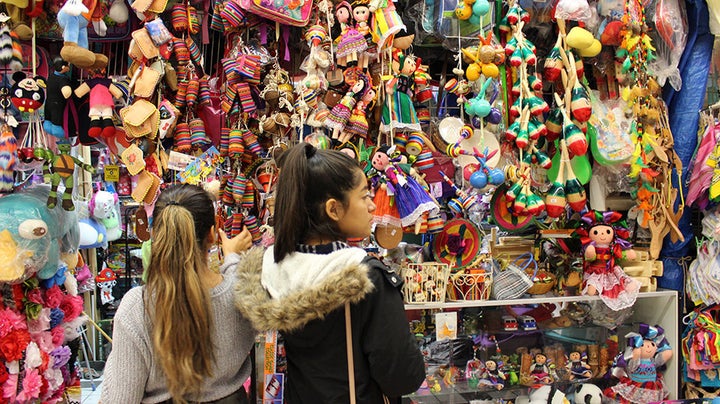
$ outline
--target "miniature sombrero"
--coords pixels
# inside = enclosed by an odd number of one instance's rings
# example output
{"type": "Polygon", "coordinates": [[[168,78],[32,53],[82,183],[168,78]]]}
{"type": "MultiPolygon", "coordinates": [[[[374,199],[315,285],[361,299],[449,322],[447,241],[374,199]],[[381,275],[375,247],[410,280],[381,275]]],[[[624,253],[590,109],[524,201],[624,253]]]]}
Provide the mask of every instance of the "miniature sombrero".
{"type": "Polygon", "coordinates": [[[495,191],[492,199],[490,205],[492,208],[491,213],[491,217],[495,223],[502,229],[508,231],[518,231],[527,227],[533,222],[533,215],[522,216],[518,216],[512,213],[511,205],[508,201],[506,195],[508,188],[506,184],[501,184],[495,191]]]}
{"type": "Polygon", "coordinates": [[[481,240],[480,234],[476,226],[472,222],[458,217],[447,222],[441,232],[437,234],[433,247],[433,252],[437,261],[451,265],[454,271],[471,264],[475,259],[480,250],[481,240]]]}

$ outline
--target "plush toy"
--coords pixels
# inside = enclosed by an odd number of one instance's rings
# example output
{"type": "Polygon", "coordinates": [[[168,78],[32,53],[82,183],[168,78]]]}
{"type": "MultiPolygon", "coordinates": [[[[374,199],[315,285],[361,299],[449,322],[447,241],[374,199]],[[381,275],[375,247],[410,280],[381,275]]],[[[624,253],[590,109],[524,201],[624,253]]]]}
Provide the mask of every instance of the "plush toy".
{"type": "Polygon", "coordinates": [[[597,386],[593,384],[589,383],[581,383],[574,386],[573,401],[571,401],[575,404],[601,404],[603,397],[602,390],[597,386]]]}
{"type": "Polygon", "coordinates": [[[657,371],[672,358],[673,352],[664,334],[663,328],[657,325],[653,326],[641,323],[639,327],[638,333],[631,332],[626,335],[627,345],[626,351],[616,358],[617,366],[613,369],[612,374],[621,380],[618,384],[605,390],[605,395],[622,403],[653,402],[660,402],[666,399],[669,393],[664,384],[662,374],[657,371]]]}
{"type": "Polygon", "coordinates": [[[547,384],[552,383],[554,379],[550,372],[548,364],[547,356],[541,353],[539,353],[534,356],[534,360],[530,368],[530,374],[534,381],[538,383],[547,384]]]}
{"type": "Polygon", "coordinates": [[[107,241],[114,241],[120,238],[122,234],[118,204],[118,194],[106,191],[98,191],[92,197],[88,206],[90,214],[100,223],[105,227],[107,236],[107,241]]]}
{"type": "Polygon", "coordinates": [[[637,255],[626,240],[629,234],[621,214],[613,211],[602,212],[591,211],[582,216],[583,227],[576,230],[584,247],[584,261],[583,294],[600,295],[601,300],[610,308],[617,311],[628,307],[632,307],[639,291],[639,283],[625,274],[623,270],[614,260],[623,258],[634,259],[637,255]]]}
{"type": "Polygon", "coordinates": [[[486,360],[484,368],[480,374],[480,378],[479,383],[482,386],[488,386],[497,390],[503,389],[507,378],[503,371],[501,370],[496,361],[492,360],[486,360]]]}
{"type": "Polygon", "coordinates": [[[569,354],[569,360],[566,366],[570,374],[570,380],[584,380],[588,379],[592,377],[592,373],[589,366],[586,361],[586,352],[581,353],[577,351],[574,351],[569,354]]]}
{"type": "Polygon", "coordinates": [[[87,27],[96,6],[96,0],[89,1],[89,5],[84,4],[81,0],[68,0],[58,12],[57,17],[58,24],[62,27],[63,33],[64,45],[60,52],[60,56],[65,60],[74,65],[81,68],[99,68],[107,66],[108,60],[107,56],[100,54],[96,54],[89,50],[87,27]]]}
{"type": "Polygon", "coordinates": [[[555,385],[548,385],[535,388],[530,391],[529,396],[519,396],[516,401],[517,404],[564,404],[568,403],[566,396],[563,392],[557,389],[555,385]]]}
{"type": "Polygon", "coordinates": [[[3,13],[0,13],[0,65],[5,65],[11,72],[22,70],[23,66],[22,57],[22,50],[17,33],[11,30],[9,24],[10,17],[3,13]]]}
{"type": "Polygon", "coordinates": [[[19,193],[0,198],[0,254],[0,283],[16,283],[21,282],[39,271],[46,269],[50,276],[56,272],[60,255],[58,239],[60,235],[61,228],[55,215],[50,212],[42,201],[37,198],[23,193],[19,193]]]}
{"type": "Polygon", "coordinates": [[[43,175],[45,183],[51,183],[51,190],[47,200],[47,207],[53,209],[57,203],[57,190],[60,182],[63,182],[65,188],[61,196],[62,202],[62,206],[64,210],[71,211],[75,209],[72,199],[72,194],[74,186],[74,172],[77,164],[84,170],[90,173],[94,173],[94,168],[89,164],[85,163],[77,158],[70,155],[71,146],[68,141],[63,139],[57,143],[58,152],[56,155],[51,149],[39,149],[35,151],[35,155],[44,161],[43,166],[43,175]]]}
{"type": "Polygon", "coordinates": [[[16,108],[22,112],[27,112],[32,113],[39,109],[43,104],[45,100],[45,78],[38,76],[33,78],[27,76],[23,71],[17,71],[12,76],[14,83],[10,90],[11,101],[16,108]]]}
{"type": "Polygon", "coordinates": [[[79,99],[89,93],[89,108],[90,126],[88,131],[88,135],[95,138],[100,139],[106,144],[114,144],[114,138],[116,131],[112,118],[115,104],[114,99],[118,99],[122,97],[123,93],[118,87],[113,84],[112,80],[106,77],[105,69],[94,69],[92,77],[81,84],[74,92],[79,99]]]}
{"type": "Polygon", "coordinates": [[[57,138],[61,139],[66,137],[64,126],[64,113],[68,100],[72,95],[72,82],[69,76],[70,67],[68,63],[60,57],[56,57],[53,61],[53,72],[51,72],[47,80],[47,96],[45,108],[45,119],[43,126],[47,133],[57,138]]]}
{"type": "Polygon", "coordinates": [[[117,283],[117,277],[115,273],[111,268],[105,267],[99,273],[96,278],[96,284],[100,289],[101,303],[104,305],[113,302],[115,299],[112,293],[112,289],[117,283]]]}
{"type": "Polygon", "coordinates": [[[92,218],[86,218],[79,221],[79,231],[80,235],[79,246],[80,249],[97,248],[107,248],[107,236],[105,227],[92,218]]]}

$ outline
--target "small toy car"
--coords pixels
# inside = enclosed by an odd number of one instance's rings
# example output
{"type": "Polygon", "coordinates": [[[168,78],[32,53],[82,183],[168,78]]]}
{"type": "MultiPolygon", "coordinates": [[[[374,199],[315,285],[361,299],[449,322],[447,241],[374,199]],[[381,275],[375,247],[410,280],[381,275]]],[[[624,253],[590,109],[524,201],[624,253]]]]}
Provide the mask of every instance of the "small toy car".
{"type": "Polygon", "coordinates": [[[514,317],[507,315],[503,316],[502,317],[503,325],[503,329],[506,331],[517,331],[518,329],[518,323],[517,321],[514,317]]]}
{"type": "Polygon", "coordinates": [[[518,317],[518,322],[521,329],[526,331],[533,330],[537,330],[537,325],[535,320],[532,316],[526,315],[522,315],[518,317]]]}

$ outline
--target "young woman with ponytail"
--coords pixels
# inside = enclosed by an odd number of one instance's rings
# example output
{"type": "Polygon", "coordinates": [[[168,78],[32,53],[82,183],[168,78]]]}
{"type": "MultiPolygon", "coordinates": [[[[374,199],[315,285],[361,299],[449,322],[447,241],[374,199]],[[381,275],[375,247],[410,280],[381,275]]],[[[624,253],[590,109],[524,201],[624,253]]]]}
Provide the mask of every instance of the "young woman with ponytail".
{"type": "Polygon", "coordinates": [[[288,365],[284,396],[287,403],[331,404],[399,402],[401,396],[416,391],[425,377],[424,361],[414,337],[410,333],[400,290],[401,278],[378,260],[370,257],[363,249],[348,246],[345,241],[351,238],[364,238],[370,235],[375,206],[364,174],[357,161],[339,151],[319,150],[309,144],[298,144],[284,153],[279,162],[281,169],[276,190],[274,225],[275,245],[266,251],[253,248],[238,267],[238,282],[236,288],[236,305],[259,331],[278,330],[283,334],[288,365]]]}
{"type": "Polygon", "coordinates": [[[219,269],[210,267],[208,250],[216,241],[215,216],[212,197],[200,187],[192,185],[171,186],[162,192],[154,208],[151,235],[151,255],[146,284],[142,287],[132,289],[126,293],[114,318],[113,346],[105,368],[101,400],[103,404],[150,403],[246,403],[248,398],[242,386],[251,373],[249,352],[254,342],[255,332],[250,323],[239,314],[233,304],[233,288],[236,282],[235,269],[241,258],[238,254],[251,246],[252,239],[247,229],[232,239],[219,231],[225,261],[219,269]]]}

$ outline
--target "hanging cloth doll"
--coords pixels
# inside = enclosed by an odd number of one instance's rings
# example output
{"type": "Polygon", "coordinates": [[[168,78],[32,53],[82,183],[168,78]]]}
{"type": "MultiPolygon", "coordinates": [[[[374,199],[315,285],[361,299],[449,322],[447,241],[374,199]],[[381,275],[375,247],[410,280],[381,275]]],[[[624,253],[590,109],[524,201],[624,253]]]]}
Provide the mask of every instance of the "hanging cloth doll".
{"type": "Polygon", "coordinates": [[[584,247],[584,259],[583,294],[593,295],[598,294],[603,302],[611,309],[616,311],[633,306],[639,291],[639,283],[625,274],[622,268],[614,260],[623,258],[634,259],[637,255],[626,240],[630,232],[625,228],[625,224],[620,213],[611,211],[605,212],[591,211],[582,216],[583,227],[576,230],[584,247]]]}
{"type": "Polygon", "coordinates": [[[111,141],[115,134],[115,127],[112,118],[115,104],[114,99],[122,97],[122,93],[105,74],[105,68],[94,71],[92,78],[87,80],[75,90],[75,94],[79,99],[89,93],[89,107],[90,127],[88,131],[89,136],[99,139],[103,139],[106,145],[111,141]]]}
{"type": "Polygon", "coordinates": [[[390,148],[386,145],[379,148],[373,155],[371,162],[374,169],[381,175],[385,177],[388,189],[394,196],[394,201],[397,205],[402,227],[407,227],[414,224],[417,224],[427,211],[431,215],[439,213],[439,208],[437,204],[426,190],[410,175],[406,174],[396,162],[390,159],[389,153],[391,153],[390,148]]]}
{"type": "Polygon", "coordinates": [[[348,2],[344,1],[336,7],[336,16],[341,25],[342,32],[341,32],[337,46],[336,55],[337,64],[344,67],[350,64],[355,64],[359,60],[360,54],[367,50],[367,42],[364,36],[354,27],[349,25],[352,8],[348,2]]]}
{"type": "Polygon", "coordinates": [[[57,138],[61,139],[66,137],[64,126],[65,120],[64,113],[69,99],[72,95],[72,81],[68,74],[70,70],[69,63],[65,61],[60,57],[56,57],[53,61],[53,70],[49,75],[47,82],[47,94],[45,108],[45,119],[43,126],[47,133],[57,138]]]}
{"type": "Polygon", "coordinates": [[[391,127],[403,131],[420,131],[421,129],[413,103],[411,96],[413,93],[414,73],[416,69],[416,62],[412,55],[406,56],[401,50],[394,49],[392,67],[395,77],[386,84],[387,95],[391,99],[386,101],[383,107],[382,122],[382,131],[389,131],[391,127]]]}
{"type": "Polygon", "coordinates": [[[361,98],[355,105],[353,109],[344,131],[351,137],[356,135],[366,139],[367,137],[369,126],[366,114],[368,110],[372,108],[377,94],[372,86],[368,86],[361,98]]]}
{"type": "Polygon", "coordinates": [[[362,95],[361,91],[365,88],[366,79],[361,75],[361,79],[354,83],[352,87],[332,109],[325,120],[325,126],[332,131],[332,138],[339,140],[341,134],[345,129],[354,108],[357,102],[357,98],[362,95]]]}

